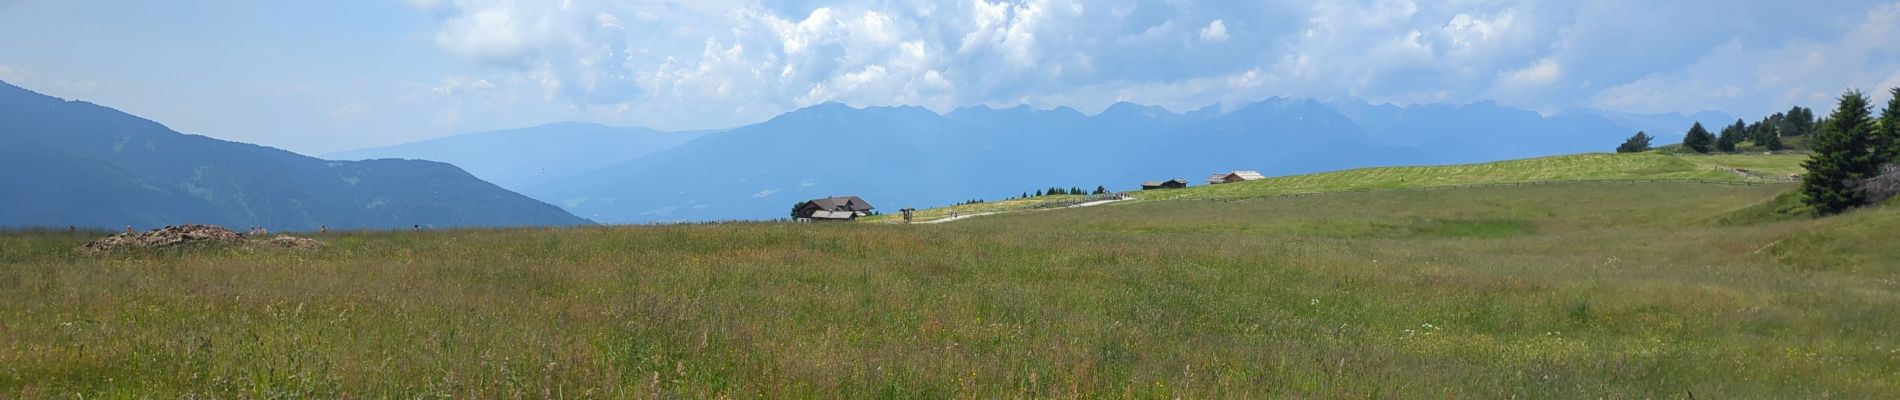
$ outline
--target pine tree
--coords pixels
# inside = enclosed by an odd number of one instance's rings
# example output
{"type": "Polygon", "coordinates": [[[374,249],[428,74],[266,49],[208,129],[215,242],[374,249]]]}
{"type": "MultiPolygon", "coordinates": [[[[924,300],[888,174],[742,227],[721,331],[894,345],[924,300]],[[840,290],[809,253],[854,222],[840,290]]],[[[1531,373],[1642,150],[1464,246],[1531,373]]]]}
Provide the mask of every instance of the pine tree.
{"type": "Polygon", "coordinates": [[[1777,128],[1780,124],[1780,114],[1776,114],[1759,122],[1749,125],[1746,129],[1750,142],[1756,147],[1767,148],[1771,150],[1779,150],[1770,145],[1771,142],[1779,142],[1779,133],[1777,128]]]}
{"type": "Polygon", "coordinates": [[[1803,164],[1807,171],[1802,186],[1805,202],[1821,214],[1834,214],[1862,204],[1863,198],[1851,188],[1853,184],[1876,174],[1883,160],[1877,158],[1875,146],[1879,139],[1874,131],[1874,122],[1871,117],[1869,100],[1862,92],[1851,90],[1841,96],[1838,106],[1810,141],[1814,154],[1803,164]]]}
{"type": "Polygon", "coordinates": [[[1618,153],[1634,153],[1648,151],[1651,149],[1651,144],[1653,137],[1648,135],[1644,132],[1639,131],[1616,149],[1618,153]]]}
{"type": "Polygon", "coordinates": [[[1097,195],[1101,195],[1106,194],[1108,193],[1107,189],[1103,186],[1098,185],[1098,186],[1093,193],[1093,194],[1097,195]]]}
{"type": "Polygon", "coordinates": [[[1736,147],[1741,143],[1745,135],[1746,123],[1738,119],[1735,124],[1724,127],[1716,141],[1715,147],[1717,151],[1731,153],[1736,151],[1736,147]]]}
{"type": "Polygon", "coordinates": [[[1886,106],[1877,124],[1878,136],[1876,147],[1877,162],[1886,163],[1900,163],[1900,87],[1891,88],[1892,98],[1886,106]]]}
{"type": "Polygon", "coordinates": [[[1813,133],[1817,124],[1814,119],[1813,110],[1798,106],[1794,106],[1786,115],[1782,125],[1782,135],[1788,137],[1804,136],[1813,133]]]}
{"type": "Polygon", "coordinates": [[[1697,121],[1685,136],[1683,142],[1683,146],[1687,149],[1699,153],[1708,153],[1712,150],[1716,137],[1708,131],[1697,121]]]}
{"type": "Polygon", "coordinates": [[[1786,145],[1782,140],[1779,134],[1775,132],[1773,128],[1765,128],[1764,130],[1768,131],[1763,138],[1757,141],[1757,146],[1765,148],[1770,151],[1781,151],[1786,149],[1786,145]]]}
{"type": "Polygon", "coordinates": [[[1036,197],[1040,197],[1044,196],[1044,192],[1042,190],[1038,190],[1035,195],[1036,197]]]}

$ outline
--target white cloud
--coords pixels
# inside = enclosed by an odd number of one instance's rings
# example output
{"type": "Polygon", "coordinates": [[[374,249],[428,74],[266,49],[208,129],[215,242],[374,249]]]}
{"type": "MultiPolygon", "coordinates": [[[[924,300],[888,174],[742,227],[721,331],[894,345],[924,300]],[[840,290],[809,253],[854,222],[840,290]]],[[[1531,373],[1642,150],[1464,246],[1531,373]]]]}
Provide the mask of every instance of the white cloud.
{"type": "Polygon", "coordinates": [[[8,65],[0,64],[0,80],[2,80],[17,85],[25,84],[31,77],[23,71],[18,70],[8,65]]]}
{"type": "MultiPolygon", "coordinates": [[[[1631,0],[1578,3],[1505,0],[1310,2],[1287,0],[1221,3],[1053,0],[829,0],[772,4],[744,0],[627,2],[576,0],[528,2],[508,0],[410,0],[439,19],[431,38],[442,51],[494,69],[438,88],[442,92],[476,95],[481,103],[512,101],[554,103],[574,118],[675,129],[719,127],[760,120],[799,107],[832,101],[861,106],[920,105],[942,111],[967,104],[1069,106],[1086,109],[1115,100],[1150,101],[1174,108],[1256,100],[1272,95],[1405,103],[1491,99],[1541,109],[1579,104],[1662,109],[1694,108],[1726,103],[1697,100],[1727,96],[1733,104],[1763,93],[1804,99],[1825,90],[1789,84],[1816,68],[1866,74],[1894,57],[1837,51],[1776,55],[1798,74],[1762,67],[1745,74],[1707,73],[1711,83],[1682,90],[1640,87],[1681,80],[1692,74],[1618,77],[1623,64],[1673,69],[1694,60],[1673,64],[1648,58],[1603,63],[1604,42],[1630,48],[1654,48],[1666,42],[1619,39],[1617,32],[1639,31],[1652,37],[1671,37],[1670,29],[1702,29],[1673,22],[1710,8],[1676,4],[1653,7],[1631,0]]],[[[1720,8],[1744,16],[1779,6],[1747,4],[1720,8]]],[[[1897,36],[1892,31],[1863,30],[1854,40],[1874,42],[1897,36]]],[[[1878,82],[1887,78],[1887,68],[1862,80],[1878,82]]],[[[1717,25],[1737,30],[1749,25],[1717,25]]]]}
{"type": "Polygon", "coordinates": [[[371,111],[369,107],[359,100],[353,100],[351,102],[326,114],[330,119],[338,121],[345,121],[355,119],[371,111]]]}
{"type": "Polygon", "coordinates": [[[1741,114],[1766,114],[1795,104],[1831,110],[1833,99],[1848,88],[1857,88],[1876,97],[1898,81],[1892,71],[1900,71],[1900,32],[1900,2],[1871,9],[1837,41],[1829,43],[1806,40],[1792,40],[1776,46],[1752,48],[1735,39],[1709,51],[1694,63],[1677,70],[1649,75],[1636,81],[1614,86],[1595,94],[1590,101],[1594,106],[1614,110],[1640,112],[1691,112],[1709,109],[1719,109],[1741,114]]]}
{"type": "Polygon", "coordinates": [[[1500,85],[1512,88],[1522,88],[1543,86],[1555,83],[1562,77],[1563,67],[1559,61],[1546,58],[1531,66],[1516,70],[1503,72],[1500,76],[1500,85]]]}
{"type": "Polygon", "coordinates": [[[1210,23],[1207,27],[1203,28],[1200,33],[1200,37],[1203,41],[1210,42],[1225,42],[1229,38],[1226,26],[1223,20],[1217,19],[1210,23]]]}

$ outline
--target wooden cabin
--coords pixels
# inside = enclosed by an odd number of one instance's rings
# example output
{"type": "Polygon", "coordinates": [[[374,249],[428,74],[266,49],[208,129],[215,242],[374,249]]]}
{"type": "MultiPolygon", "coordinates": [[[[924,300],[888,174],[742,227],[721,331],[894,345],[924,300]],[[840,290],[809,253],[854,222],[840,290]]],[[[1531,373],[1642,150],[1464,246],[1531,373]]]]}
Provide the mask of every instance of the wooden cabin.
{"type": "Polygon", "coordinates": [[[1266,179],[1265,176],[1256,171],[1251,171],[1241,170],[1214,174],[1208,178],[1208,184],[1223,184],[1266,179]]]}
{"type": "Polygon", "coordinates": [[[875,208],[870,204],[856,196],[844,196],[810,200],[802,203],[795,209],[794,218],[800,221],[852,221],[859,217],[868,215],[875,208]]]}
{"type": "Polygon", "coordinates": [[[1166,181],[1151,181],[1143,182],[1141,186],[1143,190],[1172,189],[1179,189],[1188,187],[1189,183],[1186,179],[1180,178],[1166,181]]]}

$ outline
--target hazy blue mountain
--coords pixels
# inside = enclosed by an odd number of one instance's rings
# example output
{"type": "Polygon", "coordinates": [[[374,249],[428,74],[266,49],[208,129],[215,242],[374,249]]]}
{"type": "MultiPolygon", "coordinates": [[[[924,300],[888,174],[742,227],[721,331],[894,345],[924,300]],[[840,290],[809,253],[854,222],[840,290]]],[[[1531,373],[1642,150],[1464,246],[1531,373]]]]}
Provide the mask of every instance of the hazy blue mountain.
{"type": "Polygon", "coordinates": [[[1648,115],[1577,109],[1546,116],[1533,111],[1502,106],[1488,101],[1462,105],[1434,104],[1403,106],[1340,102],[1332,105],[1367,131],[1372,143],[1389,146],[1416,147],[1431,154],[1440,162],[1472,162],[1586,152],[1607,151],[1637,131],[1659,132],[1684,131],[1697,120],[1707,119],[1711,121],[1734,120],[1723,113],[1709,112],[1688,116],[1674,114],[1648,115]]]}
{"type": "Polygon", "coordinates": [[[1656,145],[1678,143],[1694,124],[1699,122],[1713,129],[1731,124],[1738,119],[1735,116],[1717,111],[1705,111],[1689,115],[1676,113],[1662,114],[1639,114],[1587,109],[1571,109],[1558,114],[1561,115],[1595,115],[1608,119],[1625,130],[1623,137],[1627,138],[1640,130],[1658,138],[1656,145]]]}
{"type": "Polygon", "coordinates": [[[1159,140],[1166,151],[1148,154],[1143,170],[1163,173],[1158,178],[1181,177],[1199,184],[1212,172],[1240,170],[1256,170],[1269,176],[1305,173],[1374,166],[1426,164],[1437,161],[1416,149],[1379,144],[1349,118],[1326,105],[1312,100],[1273,98],[1242,107],[1210,120],[1186,126],[1159,140]]]}
{"type": "Polygon", "coordinates": [[[799,110],[763,123],[711,135],[679,147],[529,190],[530,194],[606,224],[735,219],[785,218],[794,202],[827,196],[860,195],[887,213],[905,207],[937,206],[974,198],[996,199],[1051,186],[1132,189],[1142,180],[1186,177],[1198,182],[1214,169],[1255,169],[1271,174],[1425,161],[1416,151],[1362,144],[1363,133],[1348,119],[1314,102],[1275,100],[1216,116],[1206,112],[1183,115],[1129,104],[1092,117],[1064,109],[1051,110],[967,108],[943,116],[921,108],[854,108],[832,103],[799,110]]]}
{"type": "Polygon", "coordinates": [[[341,160],[406,159],[438,161],[455,165],[482,179],[511,190],[519,191],[565,177],[642,157],[651,153],[680,145],[703,136],[705,132],[664,132],[643,128],[622,128],[575,122],[565,122],[526,128],[456,135],[404,144],[326,154],[324,158],[341,160]]]}
{"type": "Polygon", "coordinates": [[[277,149],[178,133],[154,122],[90,103],[61,100],[0,82],[0,188],[0,226],[77,226],[115,229],[128,225],[143,228],[169,224],[202,223],[241,228],[259,224],[275,230],[313,230],[324,224],[334,229],[373,228],[569,225],[589,223],[564,211],[482,181],[453,166],[437,162],[390,160],[359,162],[326,161],[277,149]]]}

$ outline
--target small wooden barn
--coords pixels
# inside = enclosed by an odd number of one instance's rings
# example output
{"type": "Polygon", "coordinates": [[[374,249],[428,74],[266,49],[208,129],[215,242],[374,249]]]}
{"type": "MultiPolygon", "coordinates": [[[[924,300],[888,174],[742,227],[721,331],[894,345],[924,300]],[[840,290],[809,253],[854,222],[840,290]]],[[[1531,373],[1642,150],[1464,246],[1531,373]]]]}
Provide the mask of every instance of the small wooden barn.
{"type": "Polygon", "coordinates": [[[1241,170],[1214,174],[1208,178],[1208,184],[1220,184],[1241,182],[1245,181],[1262,180],[1266,179],[1265,176],[1256,171],[1241,170]]]}
{"type": "Polygon", "coordinates": [[[871,204],[856,196],[844,196],[842,197],[831,197],[811,200],[801,203],[794,214],[795,218],[800,221],[851,221],[859,217],[868,215],[874,208],[871,204]]]}
{"type": "Polygon", "coordinates": [[[1142,183],[1142,190],[1171,189],[1178,189],[1188,187],[1189,183],[1186,179],[1181,178],[1178,178],[1166,181],[1147,181],[1142,183]]]}

